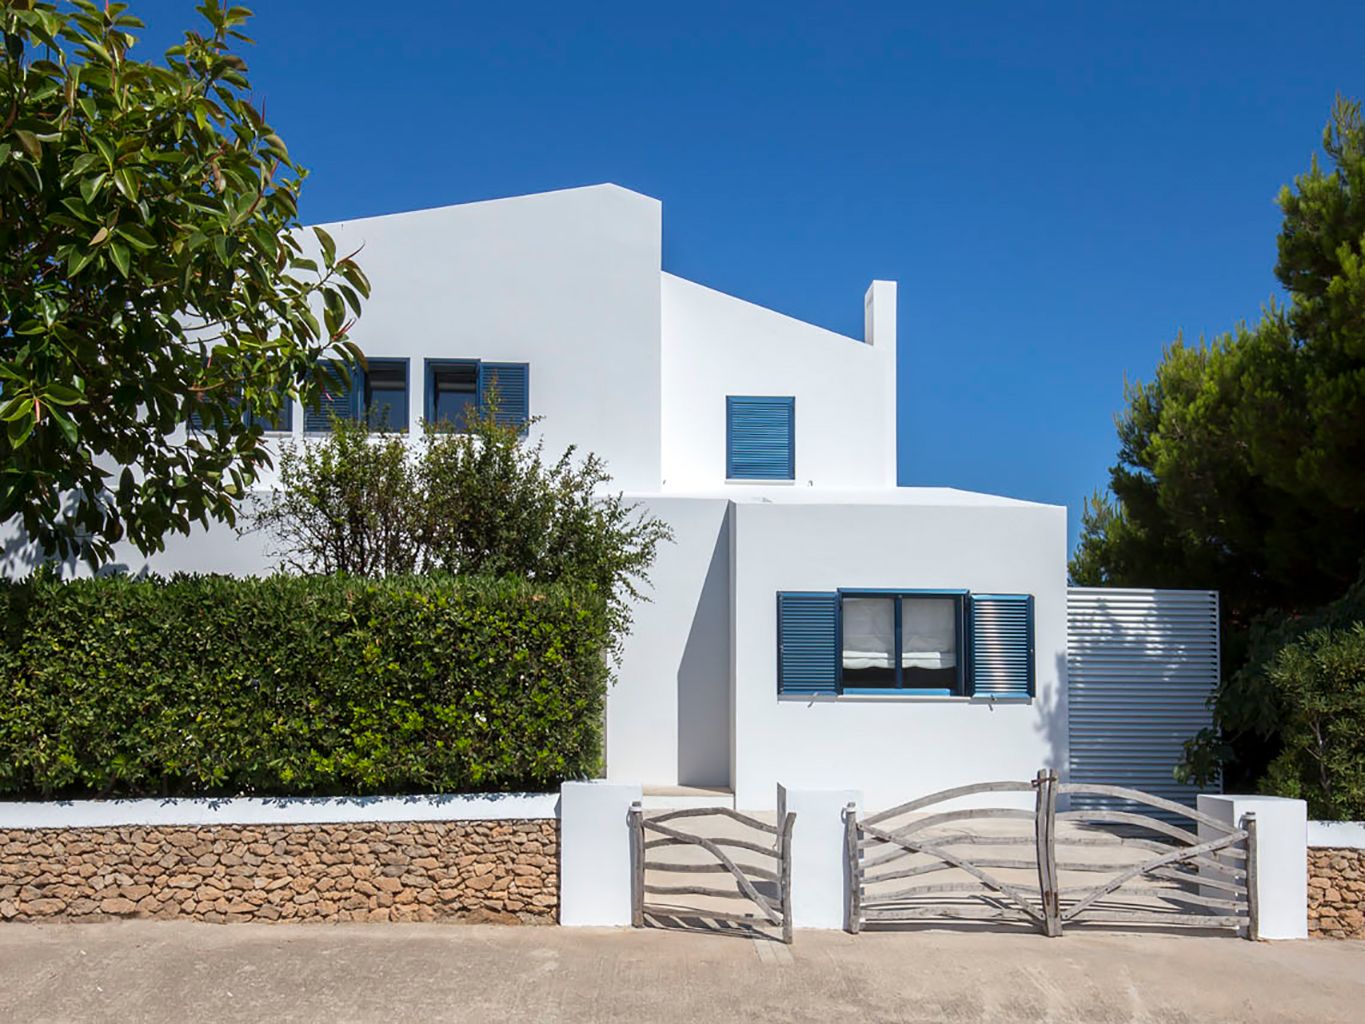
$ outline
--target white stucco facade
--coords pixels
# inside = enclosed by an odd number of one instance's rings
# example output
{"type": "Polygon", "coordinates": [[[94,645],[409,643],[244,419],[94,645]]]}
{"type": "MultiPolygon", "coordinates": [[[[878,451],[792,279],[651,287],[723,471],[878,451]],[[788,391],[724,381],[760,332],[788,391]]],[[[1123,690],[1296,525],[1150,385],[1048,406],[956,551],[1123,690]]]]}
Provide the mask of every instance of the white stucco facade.
{"type": "MultiPolygon", "coordinates": [[[[771,808],[777,786],[860,791],[868,809],[951,785],[989,777],[1028,778],[1042,765],[1065,766],[1065,509],[942,488],[896,486],[897,293],[894,282],[872,281],[864,296],[864,338],[842,336],[667,273],[662,266],[662,207],[658,201],[611,184],[326,225],[341,251],[358,250],[374,292],[351,336],[371,359],[408,359],[408,420],[415,426],[424,417],[426,359],[519,362],[529,366],[529,410],[550,457],[572,444],[605,457],[616,485],[673,526],[677,540],[663,549],[652,574],[652,600],[639,606],[607,708],[607,778],[629,784],[731,788],[738,807],[771,808]],[[836,591],[841,588],[930,589],[1032,595],[1036,692],[1029,701],[997,702],[963,696],[785,696],[778,693],[776,600],[779,591],[836,591]],[[727,480],[728,396],[778,396],[794,409],[791,480],[727,480]]],[[[149,560],[122,546],[118,555],[129,570],[259,573],[275,569],[266,539],[220,527],[167,541],[166,551],[149,560]]],[[[7,570],[23,573],[34,557],[10,537],[7,570]]],[[[292,438],[303,440],[302,409],[294,409],[292,438]]],[[[913,340],[904,358],[914,366],[913,340]]]]}

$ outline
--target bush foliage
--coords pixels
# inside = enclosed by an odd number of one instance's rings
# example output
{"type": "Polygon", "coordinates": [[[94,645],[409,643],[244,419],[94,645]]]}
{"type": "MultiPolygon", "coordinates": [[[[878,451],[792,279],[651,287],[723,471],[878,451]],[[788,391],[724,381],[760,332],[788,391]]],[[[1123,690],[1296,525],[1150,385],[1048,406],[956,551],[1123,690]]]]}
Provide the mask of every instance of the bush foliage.
{"type": "Polygon", "coordinates": [[[1331,820],[1359,820],[1365,817],[1365,624],[1359,623],[1348,629],[1318,629],[1279,650],[1267,672],[1282,708],[1284,747],[1268,771],[1265,789],[1274,794],[1307,800],[1310,817],[1331,820]]]}
{"type": "Polygon", "coordinates": [[[665,522],[611,489],[611,479],[601,457],[571,447],[554,459],[545,454],[542,441],[526,442],[516,426],[500,423],[495,410],[471,417],[459,432],[427,423],[413,444],[404,436],[372,432],[366,424],[336,418],[327,437],[284,446],[280,460],[280,486],[253,517],[253,526],[271,534],[284,565],[300,573],[344,573],[377,577],[418,572],[521,577],[541,583],[570,581],[604,597],[615,654],[630,629],[634,602],[647,599],[648,570],[672,532],[665,522]]]}
{"type": "Polygon", "coordinates": [[[359,794],[548,788],[599,768],[606,673],[606,607],[600,597],[569,586],[503,579],[295,577],[244,579],[211,576],[142,580],[106,577],[62,583],[43,575],[0,587],[4,642],[0,646],[0,793],[9,797],[359,794]]]}

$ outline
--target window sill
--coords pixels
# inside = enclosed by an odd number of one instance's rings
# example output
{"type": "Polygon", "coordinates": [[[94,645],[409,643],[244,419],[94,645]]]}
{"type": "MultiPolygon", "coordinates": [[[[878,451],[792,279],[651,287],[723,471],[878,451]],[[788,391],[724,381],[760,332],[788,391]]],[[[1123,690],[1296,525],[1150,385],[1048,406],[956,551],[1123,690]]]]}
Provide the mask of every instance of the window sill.
{"type": "Polygon", "coordinates": [[[770,479],[726,478],[724,482],[727,485],[777,486],[794,486],[796,482],[794,479],[770,479]]]}

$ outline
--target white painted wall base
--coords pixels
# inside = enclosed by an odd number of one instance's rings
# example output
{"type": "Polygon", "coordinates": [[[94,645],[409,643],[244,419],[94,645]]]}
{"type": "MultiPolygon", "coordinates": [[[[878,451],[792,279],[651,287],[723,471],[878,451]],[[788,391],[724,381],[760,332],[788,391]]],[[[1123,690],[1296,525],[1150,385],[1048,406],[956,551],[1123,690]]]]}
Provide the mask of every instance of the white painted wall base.
{"type": "Polygon", "coordinates": [[[567,782],[562,785],[560,799],[560,924],[567,926],[629,926],[631,919],[631,864],[629,840],[628,813],[632,803],[643,798],[640,784],[612,783],[602,780],[586,782],[567,782]]]}
{"type": "MultiPolygon", "coordinates": [[[[1302,939],[1308,936],[1307,909],[1307,817],[1305,801],[1278,797],[1203,794],[1198,797],[1198,810],[1222,822],[1236,826],[1247,812],[1255,812],[1257,827],[1257,886],[1260,937],[1264,939],[1302,939]]],[[[1213,838],[1211,830],[1201,826],[1201,838],[1213,838]]]]}
{"type": "Polygon", "coordinates": [[[797,814],[792,837],[791,888],[793,926],[803,928],[838,929],[846,926],[846,893],[849,882],[843,813],[848,804],[861,805],[862,793],[856,790],[788,789],[780,785],[777,789],[778,822],[787,811],[797,814]]]}
{"type": "Polygon", "coordinates": [[[1308,846],[1318,848],[1365,849],[1365,822],[1357,821],[1316,821],[1308,821],[1308,846]]]}
{"type": "Polygon", "coordinates": [[[553,793],[480,793],[472,794],[422,794],[391,796],[307,797],[161,798],[0,802],[0,829],[105,828],[137,826],[285,825],[289,824],[544,819],[558,816],[558,796],[553,793]]]}

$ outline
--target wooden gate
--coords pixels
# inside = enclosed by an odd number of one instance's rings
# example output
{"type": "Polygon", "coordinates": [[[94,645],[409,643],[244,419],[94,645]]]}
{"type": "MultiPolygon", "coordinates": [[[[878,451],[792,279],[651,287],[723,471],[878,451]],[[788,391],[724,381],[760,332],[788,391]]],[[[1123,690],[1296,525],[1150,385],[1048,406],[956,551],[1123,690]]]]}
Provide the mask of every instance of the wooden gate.
{"type": "Polygon", "coordinates": [[[632,926],[643,927],[647,919],[692,919],[757,928],[769,926],[780,929],[782,942],[792,942],[791,896],[791,837],[796,814],[788,812],[775,826],[724,807],[684,809],[646,817],[639,801],[628,812],[632,858],[632,926]],[[684,884],[660,884],[649,875],[728,874],[733,888],[684,884]],[[708,906],[650,902],[648,896],[691,896],[728,906],[732,900],[749,902],[755,912],[743,913],[708,906]],[[725,823],[725,829],[712,828],[709,836],[683,830],[676,823],[681,820],[715,818],[725,823]],[[666,848],[681,848],[695,852],[690,862],[649,859],[650,851],[666,848]],[[744,851],[761,859],[761,864],[741,863],[725,850],[744,851]]]}
{"type": "Polygon", "coordinates": [[[1249,938],[1257,938],[1254,815],[1248,814],[1236,828],[1180,804],[1123,787],[1059,783],[1055,772],[1044,770],[1032,781],[988,782],[946,790],[859,819],[852,804],[845,812],[849,929],[856,933],[864,924],[925,922],[940,919],[1009,921],[1030,925],[1049,936],[1061,936],[1064,924],[1143,924],[1245,929],[1249,938]],[[983,793],[1030,793],[1034,807],[973,807],[934,811],[935,805],[983,793]],[[1057,812],[1057,796],[1099,798],[1105,806],[1057,812]],[[1189,828],[1172,823],[1172,818],[1189,821],[1189,828]],[[1156,810],[1163,819],[1137,809],[1156,810]]]}

